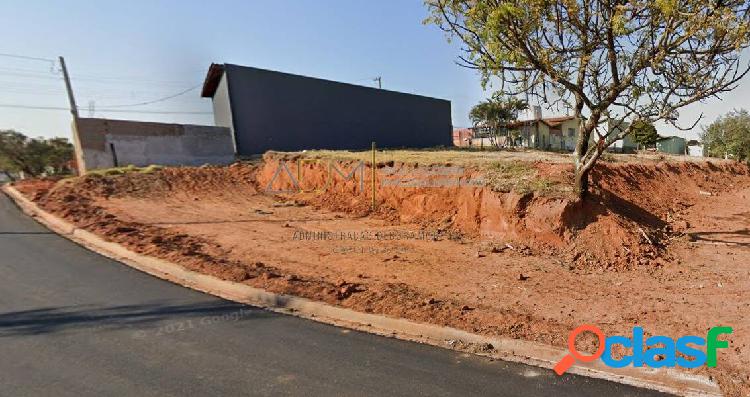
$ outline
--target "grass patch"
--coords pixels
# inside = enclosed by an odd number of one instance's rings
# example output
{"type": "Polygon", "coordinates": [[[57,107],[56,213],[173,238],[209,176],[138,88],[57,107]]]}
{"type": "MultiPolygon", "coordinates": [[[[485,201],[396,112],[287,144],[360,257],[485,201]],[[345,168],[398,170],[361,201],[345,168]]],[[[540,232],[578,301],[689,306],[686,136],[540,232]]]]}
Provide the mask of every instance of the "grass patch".
{"type": "Polygon", "coordinates": [[[489,187],[495,191],[507,193],[513,191],[523,194],[535,192],[544,195],[563,192],[565,190],[561,183],[537,175],[537,170],[531,163],[517,162],[497,162],[489,164],[483,171],[489,187]]]}
{"type": "MultiPolygon", "coordinates": [[[[511,150],[441,149],[424,149],[420,150],[381,150],[376,152],[376,162],[382,164],[392,162],[416,166],[454,166],[481,171],[486,185],[495,191],[507,193],[513,191],[523,194],[532,192],[549,196],[562,196],[573,189],[565,183],[546,178],[538,175],[535,163],[540,162],[562,164],[568,164],[573,161],[569,153],[553,153],[544,151],[519,149],[511,150]]],[[[309,150],[302,152],[267,152],[268,157],[295,161],[301,158],[323,160],[363,162],[369,164],[372,159],[372,151],[309,150]]]]}
{"type": "Polygon", "coordinates": [[[133,165],[129,165],[127,166],[92,170],[87,172],[86,175],[107,176],[111,176],[122,175],[128,173],[132,173],[151,174],[157,171],[162,169],[164,167],[157,165],[150,165],[146,167],[137,167],[133,165]]]}
{"type": "MultiPolygon", "coordinates": [[[[507,150],[486,150],[450,148],[433,148],[431,149],[416,149],[410,150],[400,149],[376,151],[376,162],[380,163],[393,162],[417,165],[455,165],[468,167],[472,166],[476,167],[500,161],[519,162],[532,162],[541,161],[553,163],[568,163],[572,161],[570,154],[554,153],[535,150],[517,149],[507,150]]],[[[358,151],[334,150],[309,150],[302,152],[267,152],[269,156],[290,159],[301,158],[346,161],[362,161],[368,163],[372,161],[372,152],[368,150],[358,151]]]]}
{"type": "MultiPolygon", "coordinates": [[[[573,164],[573,154],[520,148],[498,150],[494,149],[462,148],[449,148],[408,149],[376,150],[376,163],[385,164],[391,162],[417,166],[454,166],[478,170],[484,174],[486,185],[499,192],[508,192],[513,191],[521,193],[535,192],[541,195],[557,197],[569,197],[573,191],[572,181],[554,176],[550,178],[538,175],[535,163],[562,164],[573,164]]],[[[355,151],[339,150],[309,150],[298,152],[276,152],[270,151],[266,153],[267,158],[294,161],[304,159],[362,162],[369,164],[372,159],[372,152],[368,150],[355,151]]],[[[602,154],[600,163],[632,163],[651,164],[661,162],[703,162],[707,159],[687,156],[675,156],[658,153],[640,152],[636,154],[624,154],[609,152],[602,154]]]]}

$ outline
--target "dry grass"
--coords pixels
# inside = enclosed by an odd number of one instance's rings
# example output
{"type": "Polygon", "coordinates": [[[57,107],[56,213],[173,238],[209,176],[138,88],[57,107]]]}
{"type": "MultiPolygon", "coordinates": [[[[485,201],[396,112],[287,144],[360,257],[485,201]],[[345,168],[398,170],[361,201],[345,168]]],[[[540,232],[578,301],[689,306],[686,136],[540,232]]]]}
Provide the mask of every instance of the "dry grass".
{"type": "Polygon", "coordinates": [[[482,171],[485,176],[486,184],[495,191],[504,192],[514,191],[518,193],[524,194],[533,192],[545,196],[566,196],[573,193],[572,183],[565,183],[542,176],[538,175],[537,169],[530,162],[510,162],[504,161],[491,163],[483,166],[482,171]]]}
{"type": "MultiPolygon", "coordinates": [[[[566,195],[573,190],[569,184],[549,179],[539,175],[534,163],[571,164],[572,155],[540,151],[519,150],[489,151],[458,149],[426,149],[424,150],[381,150],[376,152],[376,162],[381,164],[394,163],[423,166],[450,166],[476,170],[480,172],[485,185],[499,192],[535,193],[550,196],[566,195]]],[[[301,158],[312,159],[346,161],[362,161],[369,164],[372,159],[372,151],[348,151],[312,150],[303,152],[269,152],[268,155],[276,158],[297,159],[301,158]]]]}
{"type": "Polygon", "coordinates": [[[101,169],[91,170],[86,172],[86,175],[111,176],[116,175],[120,175],[128,173],[135,173],[150,174],[163,168],[162,166],[154,165],[150,165],[146,167],[137,167],[133,165],[127,165],[129,166],[101,169]]]}
{"type": "MultiPolygon", "coordinates": [[[[400,163],[426,165],[446,165],[479,166],[501,162],[519,162],[572,163],[573,158],[571,153],[562,153],[525,149],[486,150],[454,148],[434,148],[436,149],[390,150],[376,150],[376,161],[380,163],[392,161],[400,163]]],[[[703,158],[671,155],[662,153],[641,152],[637,154],[604,153],[601,161],[621,163],[629,163],[636,162],[649,163],[665,161],[676,162],[701,162],[709,159],[703,158]]],[[[267,152],[273,156],[289,156],[293,157],[302,156],[313,159],[330,159],[371,162],[372,151],[318,150],[309,150],[301,152],[267,152]]],[[[714,161],[722,161],[717,159],[710,159],[714,161]]]]}
{"type": "MultiPolygon", "coordinates": [[[[562,154],[542,151],[518,150],[490,151],[450,148],[452,149],[392,150],[377,150],[376,155],[376,161],[380,163],[393,161],[399,163],[425,165],[446,165],[479,166],[500,161],[512,162],[516,161],[535,162],[539,161],[555,163],[564,163],[572,161],[570,154],[562,154]]],[[[367,151],[310,150],[302,152],[268,152],[274,155],[282,155],[301,156],[314,159],[328,159],[358,161],[370,162],[372,158],[372,151],[367,151]]]]}
{"type": "MultiPolygon", "coordinates": [[[[455,166],[474,169],[482,173],[486,186],[500,192],[534,193],[545,196],[568,197],[573,194],[572,180],[552,179],[539,174],[535,163],[562,164],[572,164],[574,156],[570,153],[563,153],[524,149],[485,150],[461,148],[436,148],[432,149],[398,150],[376,150],[376,162],[381,164],[390,162],[422,166],[455,166]]],[[[265,155],[274,158],[297,159],[301,158],[312,159],[346,161],[361,161],[369,164],[372,159],[372,151],[314,150],[299,152],[269,152],[265,155]]],[[[700,162],[708,159],[685,156],[678,156],[661,153],[641,152],[637,154],[604,153],[599,161],[610,163],[653,163],[666,161],[673,162],[683,162],[687,161],[700,162]]]]}

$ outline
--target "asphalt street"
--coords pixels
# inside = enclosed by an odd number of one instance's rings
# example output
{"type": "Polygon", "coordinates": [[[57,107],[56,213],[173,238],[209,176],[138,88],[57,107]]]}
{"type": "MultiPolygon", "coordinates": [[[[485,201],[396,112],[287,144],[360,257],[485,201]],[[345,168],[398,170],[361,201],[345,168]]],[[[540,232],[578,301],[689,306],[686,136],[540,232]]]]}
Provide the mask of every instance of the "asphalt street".
{"type": "Polygon", "coordinates": [[[131,396],[284,395],[317,396],[347,395],[512,396],[653,396],[661,394],[610,382],[571,375],[557,377],[551,370],[477,357],[433,347],[347,330],[230,302],[165,282],[89,251],[53,233],[21,213],[7,197],[0,193],[0,396],[131,396]]]}

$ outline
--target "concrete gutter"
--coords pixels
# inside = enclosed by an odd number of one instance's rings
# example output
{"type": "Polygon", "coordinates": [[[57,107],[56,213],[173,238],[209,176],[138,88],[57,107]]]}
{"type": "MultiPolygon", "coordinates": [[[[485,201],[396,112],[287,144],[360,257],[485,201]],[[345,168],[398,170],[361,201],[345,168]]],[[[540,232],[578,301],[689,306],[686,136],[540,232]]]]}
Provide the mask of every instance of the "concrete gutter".
{"type": "MultiPolygon", "coordinates": [[[[118,244],[106,240],[43,210],[10,185],[6,185],[1,188],[19,206],[22,211],[55,232],[97,253],[162,279],[232,301],[264,308],[275,312],[292,315],[324,323],[385,336],[427,344],[439,347],[468,352],[498,359],[522,363],[550,369],[568,352],[549,345],[515,339],[483,336],[453,328],[421,323],[375,314],[363,313],[299,297],[274,293],[239,283],[228,281],[185,269],[177,264],[133,252],[118,244]]],[[[579,363],[568,369],[569,373],[685,396],[722,396],[719,387],[706,376],[691,374],[670,368],[609,368],[597,360],[592,363],[579,363]]]]}

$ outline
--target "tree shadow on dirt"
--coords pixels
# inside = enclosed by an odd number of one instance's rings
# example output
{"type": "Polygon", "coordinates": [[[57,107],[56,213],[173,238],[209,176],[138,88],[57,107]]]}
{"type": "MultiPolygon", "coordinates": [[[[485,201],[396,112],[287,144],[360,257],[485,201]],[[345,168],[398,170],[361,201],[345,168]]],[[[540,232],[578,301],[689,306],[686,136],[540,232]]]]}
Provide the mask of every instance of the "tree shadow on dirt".
{"type": "Polygon", "coordinates": [[[690,240],[694,242],[721,243],[746,247],[750,247],[750,229],[745,228],[740,230],[730,231],[694,232],[688,233],[690,240]]]}
{"type": "Polygon", "coordinates": [[[734,222],[738,221],[750,224],[750,210],[745,212],[739,213],[732,216],[710,216],[711,219],[719,221],[725,221],[734,222]]]}
{"type": "MultiPolygon", "coordinates": [[[[591,193],[588,198],[574,208],[568,222],[576,228],[582,228],[589,224],[597,221],[601,215],[612,213],[642,226],[654,229],[661,229],[668,225],[666,221],[647,209],[635,203],[620,196],[611,190],[603,186],[603,181],[617,179],[636,190],[639,182],[632,172],[626,172],[619,168],[609,167],[595,168],[591,176],[591,193]]],[[[665,170],[655,170],[648,167],[639,167],[639,177],[654,178],[657,172],[665,172],[665,170]]],[[[679,173],[679,168],[668,164],[664,168],[670,172],[679,173]]]]}
{"type": "Polygon", "coordinates": [[[668,224],[662,219],[648,210],[607,190],[603,190],[606,201],[607,208],[614,213],[641,225],[647,226],[653,228],[661,229],[668,224]]]}
{"type": "Polygon", "coordinates": [[[644,208],[630,201],[624,199],[607,190],[602,189],[598,189],[582,202],[575,204],[563,215],[567,225],[575,229],[583,229],[588,225],[598,221],[600,217],[609,214],[614,214],[642,226],[654,229],[662,229],[668,224],[656,215],[644,208]]]}
{"type": "Polygon", "coordinates": [[[12,312],[0,313],[0,338],[16,336],[32,336],[74,330],[91,331],[131,329],[136,332],[168,327],[178,329],[181,323],[189,324],[193,327],[198,327],[225,322],[234,322],[273,317],[273,313],[255,307],[224,301],[187,304],[146,304],[103,307],[95,307],[87,305],[51,307],[12,312]]]}

